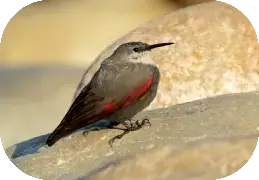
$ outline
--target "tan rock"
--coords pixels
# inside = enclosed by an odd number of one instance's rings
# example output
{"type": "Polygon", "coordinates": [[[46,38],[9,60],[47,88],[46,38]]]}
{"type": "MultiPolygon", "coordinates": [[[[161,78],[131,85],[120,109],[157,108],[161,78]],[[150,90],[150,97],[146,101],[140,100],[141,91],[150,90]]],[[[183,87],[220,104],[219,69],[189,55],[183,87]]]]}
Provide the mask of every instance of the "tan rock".
{"type": "MultiPolygon", "coordinates": [[[[154,50],[152,54],[155,61],[159,66],[161,73],[161,80],[157,96],[148,109],[166,107],[169,105],[187,102],[202,98],[229,93],[254,91],[259,89],[259,68],[258,64],[259,54],[256,34],[253,27],[247,18],[239,11],[230,5],[220,2],[210,2],[192,6],[173,12],[139,27],[122,38],[103,51],[87,71],[88,73],[82,81],[86,84],[98,68],[101,61],[110,55],[119,44],[130,41],[141,41],[149,43],[167,42],[171,41],[176,43],[175,46],[154,50]]],[[[76,94],[80,93],[81,87],[76,94]]]]}
{"type": "Polygon", "coordinates": [[[18,168],[27,174],[42,179],[75,179],[79,177],[87,177],[100,171],[102,171],[98,176],[101,180],[105,175],[111,179],[116,174],[120,175],[127,168],[131,172],[125,172],[126,177],[150,178],[156,179],[159,175],[165,179],[171,176],[176,177],[194,177],[198,176],[213,177],[223,177],[232,173],[241,168],[249,159],[254,151],[259,134],[258,130],[259,124],[258,118],[259,114],[258,108],[259,104],[259,93],[246,93],[238,94],[224,95],[212,98],[205,99],[161,109],[143,112],[137,115],[135,119],[141,119],[148,117],[152,123],[152,127],[145,127],[138,131],[130,133],[120,140],[116,141],[112,149],[108,144],[108,140],[122,132],[114,130],[103,130],[99,132],[92,132],[86,137],[82,136],[82,131],[62,139],[50,148],[43,147],[49,134],[16,144],[5,150],[7,155],[18,168]],[[124,158],[132,158],[133,155],[133,159],[120,162],[124,158]]]}
{"type": "Polygon", "coordinates": [[[101,167],[99,172],[89,177],[90,180],[127,180],[131,179],[142,180],[170,180],[174,179],[181,180],[199,180],[218,179],[226,177],[240,170],[249,160],[255,149],[257,142],[257,136],[250,136],[252,137],[234,138],[200,142],[198,143],[192,143],[182,147],[174,148],[168,146],[158,150],[139,154],[132,158],[118,162],[112,163],[102,169],[101,167]]]}
{"type": "Polygon", "coordinates": [[[181,7],[172,1],[164,0],[132,0],[128,1],[112,0],[107,1],[99,0],[54,0],[48,1],[44,0],[43,2],[37,2],[26,7],[19,11],[11,20],[6,27],[2,37],[0,51],[0,65],[16,66],[37,65],[51,65],[86,66],[108,45],[132,29],[143,23],[161,15],[181,7]]]}

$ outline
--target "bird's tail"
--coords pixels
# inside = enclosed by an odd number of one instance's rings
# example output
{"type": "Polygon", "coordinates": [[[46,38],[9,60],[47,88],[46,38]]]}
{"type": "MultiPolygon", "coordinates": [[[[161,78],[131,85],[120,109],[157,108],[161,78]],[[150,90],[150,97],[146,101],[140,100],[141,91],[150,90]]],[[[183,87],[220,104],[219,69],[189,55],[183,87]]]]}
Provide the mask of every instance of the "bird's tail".
{"type": "Polygon", "coordinates": [[[52,146],[54,144],[60,139],[65,136],[69,134],[70,133],[65,133],[63,128],[62,133],[61,130],[61,126],[59,125],[51,134],[48,138],[46,142],[46,143],[48,146],[52,146]]]}

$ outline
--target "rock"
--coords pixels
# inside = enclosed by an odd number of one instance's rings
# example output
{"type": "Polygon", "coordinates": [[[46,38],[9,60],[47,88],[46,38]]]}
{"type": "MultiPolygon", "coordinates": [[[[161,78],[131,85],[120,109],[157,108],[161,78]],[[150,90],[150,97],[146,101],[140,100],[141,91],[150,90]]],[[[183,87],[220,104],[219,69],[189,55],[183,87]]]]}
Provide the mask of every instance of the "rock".
{"type": "MultiPolygon", "coordinates": [[[[175,148],[166,146],[166,147],[146,153],[142,153],[137,155],[132,158],[129,158],[125,160],[113,162],[100,168],[91,174],[76,179],[78,180],[88,179],[91,180],[108,180],[106,179],[114,180],[125,179],[148,180],[154,179],[165,180],[170,180],[174,179],[181,180],[199,180],[218,179],[226,177],[236,172],[240,169],[247,163],[256,147],[257,141],[257,136],[248,136],[250,137],[229,138],[225,138],[209,141],[205,141],[187,144],[187,145],[175,148]]],[[[65,175],[62,179],[69,179],[69,175],[65,175]]]]}
{"type": "Polygon", "coordinates": [[[239,11],[230,5],[220,2],[211,2],[192,6],[170,13],[162,17],[140,26],[105,49],[87,70],[82,79],[82,84],[75,94],[75,96],[79,93],[84,85],[87,84],[94,73],[99,67],[100,63],[107,57],[122,43],[130,41],[141,41],[149,43],[172,42],[176,42],[175,46],[171,46],[152,51],[152,55],[155,61],[159,66],[161,73],[161,80],[157,96],[153,102],[147,109],[162,108],[170,105],[182,103],[222,94],[254,91],[259,89],[259,68],[258,63],[259,55],[257,38],[254,28],[246,17],[239,11]]]}
{"type": "Polygon", "coordinates": [[[167,12],[178,9],[183,6],[167,0],[132,0],[128,1],[114,0],[105,1],[101,0],[43,0],[42,2],[38,2],[27,6],[18,12],[9,22],[5,29],[1,43],[0,54],[0,64],[8,66],[57,65],[70,66],[88,66],[99,53],[103,49],[118,38],[139,25],[154,18],[162,15],[167,12]]]}
{"type": "Polygon", "coordinates": [[[138,171],[131,174],[132,178],[139,175],[139,177],[148,178],[148,173],[156,167],[161,165],[160,160],[167,159],[165,167],[170,167],[169,171],[158,168],[150,175],[153,177],[160,175],[164,175],[164,179],[168,178],[168,174],[180,178],[188,176],[203,176],[207,177],[214,173],[212,177],[221,177],[232,173],[243,166],[251,156],[256,144],[256,138],[259,134],[258,130],[259,124],[258,118],[259,114],[258,108],[259,104],[259,93],[249,93],[224,95],[172,106],[172,107],[142,112],[135,117],[135,119],[141,119],[148,117],[152,123],[152,127],[146,127],[138,131],[130,133],[120,140],[116,141],[113,148],[109,148],[108,139],[122,132],[111,130],[103,130],[99,132],[91,132],[86,138],[79,132],[60,140],[53,146],[49,148],[43,146],[46,139],[47,135],[38,137],[15,145],[6,149],[6,153],[13,163],[21,170],[27,174],[42,179],[54,179],[58,178],[65,179],[73,179],[93,176],[100,179],[106,175],[111,178],[115,172],[120,174],[125,168],[133,169],[138,168],[143,169],[143,175],[138,171]],[[194,155],[192,157],[188,156],[189,152],[194,155]],[[145,167],[147,163],[151,163],[149,167],[145,167]],[[132,158],[128,160],[122,160],[126,158],[132,158]]]}

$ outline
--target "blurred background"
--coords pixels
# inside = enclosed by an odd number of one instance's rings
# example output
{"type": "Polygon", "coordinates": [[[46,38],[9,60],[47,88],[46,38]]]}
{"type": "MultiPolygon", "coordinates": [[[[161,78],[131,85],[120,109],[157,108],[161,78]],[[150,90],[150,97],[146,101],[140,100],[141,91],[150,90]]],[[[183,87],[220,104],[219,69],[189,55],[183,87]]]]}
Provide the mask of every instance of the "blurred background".
{"type": "Polygon", "coordinates": [[[83,72],[88,66],[99,54],[103,50],[117,39],[142,24],[169,12],[174,11],[180,8],[210,0],[111,0],[107,1],[99,0],[44,0],[23,8],[13,17],[7,25],[2,36],[0,47],[0,112],[1,116],[0,123],[0,137],[5,148],[15,143],[43,134],[51,132],[59,123],[68,109],[72,100],[73,94],[83,72]]]}

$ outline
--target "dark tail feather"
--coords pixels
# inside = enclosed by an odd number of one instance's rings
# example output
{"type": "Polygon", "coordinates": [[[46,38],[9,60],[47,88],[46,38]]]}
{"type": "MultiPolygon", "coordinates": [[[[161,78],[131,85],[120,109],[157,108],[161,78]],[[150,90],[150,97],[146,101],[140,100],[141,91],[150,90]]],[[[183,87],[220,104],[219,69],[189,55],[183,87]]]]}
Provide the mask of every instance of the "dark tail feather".
{"type": "Polygon", "coordinates": [[[95,96],[90,90],[87,94],[79,95],[78,96],[75,101],[71,106],[69,110],[61,122],[58,126],[51,134],[48,138],[46,142],[47,146],[51,146],[54,144],[60,139],[70,134],[79,129],[87,126],[98,121],[98,115],[103,112],[103,107],[102,105],[100,109],[98,106],[100,106],[100,102],[105,98],[97,96],[95,96]]]}
{"type": "Polygon", "coordinates": [[[52,146],[54,144],[60,139],[68,134],[69,133],[65,133],[64,131],[65,130],[61,128],[61,126],[58,126],[51,134],[48,138],[46,142],[46,143],[48,146],[52,146]],[[62,131],[60,130],[62,129],[62,131]]]}

